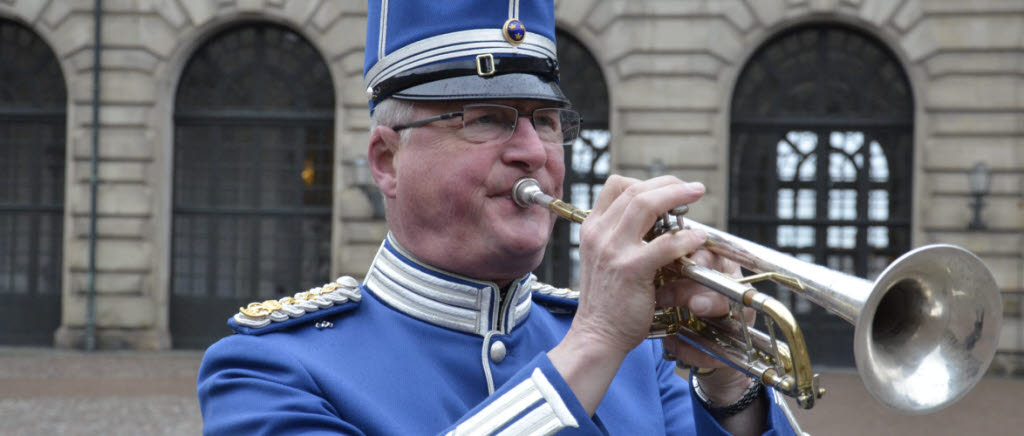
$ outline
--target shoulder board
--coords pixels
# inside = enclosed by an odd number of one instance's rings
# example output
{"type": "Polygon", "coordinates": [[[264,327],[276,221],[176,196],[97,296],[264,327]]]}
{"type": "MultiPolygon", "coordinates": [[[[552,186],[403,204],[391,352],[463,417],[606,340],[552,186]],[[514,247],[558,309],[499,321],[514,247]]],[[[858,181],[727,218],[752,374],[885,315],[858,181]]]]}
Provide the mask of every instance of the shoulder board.
{"type": "Polygon", "coordinates": [[[252,335],[259,335],[288,328],[297,325],[323,319],[337,314],[355,309],[361,300],[361,292],[358,281],[349,276],[342,276],[335,281],[306,291],[297,293],[292,297],[250,303],[228,320],[228,326],[238,333],[252,335]]]}
{"type": "Polygon", "coordinates": [[[532,288],[533,300],[548,309],[550,312],[558,314],[568,314],[575,313],[578,304],[579,292],[566,288],[558,288],[535,280],[532,288]]]}

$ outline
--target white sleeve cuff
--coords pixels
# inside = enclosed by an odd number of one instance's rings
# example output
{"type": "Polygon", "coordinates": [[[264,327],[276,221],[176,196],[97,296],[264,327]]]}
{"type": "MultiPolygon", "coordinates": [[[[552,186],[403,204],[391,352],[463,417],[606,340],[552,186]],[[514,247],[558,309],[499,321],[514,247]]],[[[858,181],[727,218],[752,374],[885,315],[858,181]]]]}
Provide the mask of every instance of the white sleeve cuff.
{"type": "Polygon", "coordinates": [[[578,423],[556,389],[539,368],[535,368],[530,376],[489,404],[477,413],[460,424],[450,434],[457,436],[491,435],[501,430],[500,435],[551,435],[566,427],[578,428],[578,423]]]}

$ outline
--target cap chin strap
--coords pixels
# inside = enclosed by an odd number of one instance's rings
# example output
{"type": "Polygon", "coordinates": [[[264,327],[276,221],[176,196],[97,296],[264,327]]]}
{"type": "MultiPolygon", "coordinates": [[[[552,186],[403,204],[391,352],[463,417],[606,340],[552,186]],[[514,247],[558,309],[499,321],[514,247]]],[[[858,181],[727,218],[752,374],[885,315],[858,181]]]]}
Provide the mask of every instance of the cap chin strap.
{"type": "Polygon", "coordinates": [[[381,82],[368,90],[371,99],[375,104],[396,93],[413,86],[454,77],[476,75],[483,77],[493,77],[499,75],[517,73],[525,73],[540,76],[550,81],[557,81],[559,72],[558,61],[547,58],[523,57],[494,57],[490,55],[480,55],[473,60],[455,61],[421,67],[395,76],[381,82]]]}

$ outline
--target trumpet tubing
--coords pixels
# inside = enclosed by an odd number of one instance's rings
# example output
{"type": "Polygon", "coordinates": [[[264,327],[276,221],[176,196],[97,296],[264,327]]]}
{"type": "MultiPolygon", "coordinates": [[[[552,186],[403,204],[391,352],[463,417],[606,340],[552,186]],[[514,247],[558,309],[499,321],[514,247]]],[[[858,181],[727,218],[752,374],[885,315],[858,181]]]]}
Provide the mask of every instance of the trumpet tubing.
{"type": "MultiPolygon", "coordinates": [[[[962,248],[943,244],[924,246],[908,252],[889,265],[874,282],[809,263],[686,218],[674,216],[679,228],[698,229],[708,234],[705,249],[738,263],[756,275],[737,280],[696,264],[684,257],[660,269],[655,280],[662,283],[681,278],[693,279],[741,305],[751,307],[764,316],[769,330],[766,334],[732,318],[706,319],[693,317],[683,307],[667,308],[657,311],[651,325],[651,337],[677,335],[703,351],[797,400],[798,405],[809,409],[824,392],[811,368],[809,353],[795,319],[783,303],[754,289],[749,283],[771,279],[854,325],[854,352],[859,375],[871,395],[881,403],[902,413],[915,414],[934,412],[960,399],[980,380],[994,357],[1002,313],[1001,295],[991,273],[977,256],[962,248]],[[775,328],[782,332],[785,341],[776,339],[775,328]]],[[[542,206],[566,219],[582,223],[588,213],[543,193],[536,181],[526,177],[515,184],[513,198],[521,207],[542,206]]]]}

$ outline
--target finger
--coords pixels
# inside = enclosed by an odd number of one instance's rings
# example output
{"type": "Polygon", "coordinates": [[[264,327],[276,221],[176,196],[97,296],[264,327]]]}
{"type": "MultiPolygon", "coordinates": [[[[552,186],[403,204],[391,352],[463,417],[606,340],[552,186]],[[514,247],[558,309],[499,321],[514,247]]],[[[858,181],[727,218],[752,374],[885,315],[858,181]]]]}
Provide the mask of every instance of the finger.
{"type": "Polygon", "coordinates": [[[613,175],[605,184],[595,204],[592,212],[601,213],[611,213],[617,216],[622,214],[632,199],[645,192],[672,185],[677,186],[683,196],[662,210],[658,210],[659,214],[683,204],[689,204],[700,198],[706,192],[702,183],[685,183],[673,176],[662,176],[644,181],[613,175]]]}
{"type": "MultiPolygon", "coordinates": [[[[690,288],[686,293],[687,305],[693,314],[697,316],[710,318],[724,316],[729,313],[729,299],[721,294],[699,284],[690,288]]],[[[690,259],[699,265],[718,271],[730,277],[739,277],[738,265],[722,256],[716,255],[705,249],[701,249],[691,255],[690,259]]]]}
{"type": "Polygon", "coordinates": [[[743,276],[741,269],[738,263],[728,259],[723,259],[722,264],[720,270],[722,273],[735,279],[741,279],[743,276]]]}
{"type": "Polygon", "coordinates": [[[666,284],[656,291],[657,304],[662,307],[683,306],[695,316],[707,318],[714,318],[728,315],[730,307],[728,297],[691,279],[684,277],[666,284]]]}
{"type": "Polygon", "coordinates": [[[670,177],[663,177],[632,186],[623,193],[607,210],[608,215],[620,214],[619,225],[615,230],[621,234],[626,235],[643,237],[650,229],[657,218],[666,212],[681,205],[693,203],[701,198],[705,192],[702,184],[685,184],[677,179],[670,177]]]}
{"type": "Polygon", "coordinates": [[[662,176],[656,178],[632,184],[620,193],[608,207],[607,212],[618,215],[635,216],[648,227],[655,217],[678,206],[695,202],[705,193],[705,186],[700,183],[685,183],[677,178],[670,176],[662,176]]]}
{"type": "Polygon", "coordinates": [[[702,266],[720,271],[720,261],[722,258],[705,249],[694,251],[689,257],[692,261],[702,266]]]}
{"type": "MultiPolygon", "coordinates": [[[[663,308],[678,306],[684,306],[695,316],[705,318],[715,318],[728,315],[730,311],[730,300],[723,295],[688,279],[681,279],[669,283],[656,290],[656,299],[658,307],[663,308]]],[[[743,306],[743,319],[751,326],[756,319],[757,313],[753,308],[743,306]]]]}
{"type": "MultiPolygon", "coordinates": [[[[594,210],[605,210],[618,198],[631,188],[643,191],[673,183],[684,183],[676,177],[670,176],[661,176],[646,180],[642,180],[634,178],[613,174],[606,180],[598,199],[595,201],[594,210]]],[[[704,186],[696,182],[695,185],[704,186]]]]}
{"type": "Polygon", "coordinates": [[[713,318],[725,316],[729,314],[729,299],[723,295],[713,291],[707,291],[698,293],[689,298],[686,305],[692,314],[698,317],[709,318],[713,318]]]}
{"type": "Polygon", "coordinates": [[[592,213],[597,214],[603,213],[626,189],[635,184],[641,182],[639,179],[630,178],[614,174],[613,173],[605,182],[593,206],[592,213]]]}
{"type": "Polygon", "coordinates": [[[666,265],[690,254],[698,250],[706,241],[706,235],[702,232],[697,232],[686,230],[677,232],[665,234],[654,239],[648,243],[643,247],[646,252],[646,256],[663,261],[658,265],[666,265]]]}
{"type": "Polygon", "coordinates": [[[744,307],[743,309],[744,319],[746,320],[747,324],[751,326],[755,324],[756,321],[757,311],[750,307],[744,307]]]}
{"type": "Polygon", "coordinates": [[[714,253],[706,248],[694,253],[691,257],[696,263],[716,270],[728,275],[740,272],[740,267],[738,263],[724,256],[714,253]]]}

